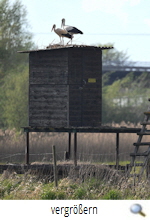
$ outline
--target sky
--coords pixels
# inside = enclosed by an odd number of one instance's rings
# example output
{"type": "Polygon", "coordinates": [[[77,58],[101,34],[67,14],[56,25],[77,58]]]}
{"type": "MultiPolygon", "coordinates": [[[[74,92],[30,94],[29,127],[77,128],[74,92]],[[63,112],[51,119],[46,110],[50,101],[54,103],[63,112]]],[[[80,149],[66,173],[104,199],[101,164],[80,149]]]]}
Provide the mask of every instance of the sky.
{"type": "MultiPolygon", "coordinates": [[[[59,43],[59,37],[55,33],[51,31],[53,24],[56,24],[56,28],[61,28],[61,19],[66,18],[66,24],[77,27],[79,29],[85,34],[81,35],[76,35],[73,40],[73,44],[96,45],[113,43],[116,50],[125,52],[129,57],[129,61],[133,61],[150,62],[150,1],[146,0],[41,0],[20,0],[27,10],[27,18],[30,25],[30,30],[33,34],[33,40],[40,50],[51,44],[59,43]]],[[[69,39],[65,39],[65,43],[67,43],[69,39]]],[[[14,2],[16,0],[10,0],[10,2],[14,2]]]]}

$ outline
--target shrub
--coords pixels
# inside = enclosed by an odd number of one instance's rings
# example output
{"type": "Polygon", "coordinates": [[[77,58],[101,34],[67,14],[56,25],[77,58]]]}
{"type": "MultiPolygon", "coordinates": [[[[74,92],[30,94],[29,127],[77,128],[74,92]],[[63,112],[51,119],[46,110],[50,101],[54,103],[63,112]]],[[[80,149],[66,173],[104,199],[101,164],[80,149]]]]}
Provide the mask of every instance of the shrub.
{"type": "Polygon", "coordinates": [[[86,189],[82,188],[79,187],[75,192],[74,197],[75,195],[75,199],[85,199],[86,195],[86,189]]]}
{"type": "Polygon", "coordinates": [[[115,190],[111,190],[103,196],[103,199],[110,200],[117,200],[122,199],[121,193],[119,191],[115,190]]]}
{"type": "Polygon", "coordinates": [[[41,199],[46,200],[55,200],[57,196],[56,197],[56,192],[50,191],[46,191],[41,195],[41,199]]]}

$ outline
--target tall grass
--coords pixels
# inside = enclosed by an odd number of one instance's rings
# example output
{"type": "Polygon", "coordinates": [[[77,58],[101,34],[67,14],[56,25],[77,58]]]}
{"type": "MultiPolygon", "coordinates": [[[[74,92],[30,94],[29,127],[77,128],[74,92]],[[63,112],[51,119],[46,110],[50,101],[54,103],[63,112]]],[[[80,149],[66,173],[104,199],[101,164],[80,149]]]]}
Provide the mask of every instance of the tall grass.
{"type": "MultiPolygon", "coordinates": [[[[115,162],[116,134],[96,133],[78,133],[77,137],[78,139],[78,150],[77,154],[78,158],[78,164],[80,164],[80,170],[75,170],[71,168],[68,177],[59,180],[58,189],[54,187],[53,178],[41,174],[28,172],[24,174],[19,175],[14,172],[5,171],[0,177],[0,199],[150,199],[149,180],[143,179],[140,181],[135,182],[132,178],[125,178],[121,171],[117,171],[101,165],[99,163],[108,164],[115,162]],[[89,163],[96,163],[94,166],[89,163]]],[[[52,145],[56,145],[57,157],[58,162],[63,164],[64,158],[64,152],[67,151],[68,145],[68,133],[30,133],[30,162],[38,162],[47,163],[52,162],[52,145]]],[[[0,163],[24,163],[24,153],[26,142],[25,133],[18,133],[14,130],[8,130],[4,131],[0,130],[0,163]]],[[[137,141],[138,136],[135,134],[120,134],[120,161],[125,164],[130,160],[130,153],[133,152],[133,143],[137,141]]],[[[130,123],[126,124],[122,123],[121,125],[115,124],[111,126],[120,127],[118,126],[134,127],[136,126],[130,123]]],[[[143,141],[148,141],[148,136],[146,136],[143,141]]],[[[72,141],[72,149],[73,147],[73,139],[72,141]]],[[[73,159],[73,151],[71,156],[73,159]]],[[[136,127],[141,127],[138,124],[136,127]]]]}
{"type": "MultiPolygon", "coordinates": [[[[97,171],[97,176],[89,176],[82,181],[82,175],[76,176],[77,175],[72,176],[70,175],[66,178],[60,179],[57,188],[55,187],[53,182],[46,182],[39,178],[35,175],[31,175],[30,173],[26,173],[23,175],[19,175],[14,172],[5,171],[0,177],[0,199],[33,199],[53,200],[60,199],[58,200],[71,199],[85,199],[83,200],[94,199],[116,200],[125,199],[150,199],[150,189],[148,180],[144,180],[137,182],[134,187],[132,179],[126,179],[117,171],[112,170],[108,168],[102,168],[97,171]],[[105,169],[105,176],[100,173],[104,171],[105,169]]],[[[87,173],[87,166],[84,170],[82,167],[82,172],[87,173]]]]}
{"type": "MultiPolygon", "coordinates": [[[[106,163],[113,162],[115,161],[116,139],[116,134],[106,133],[78,133],[77,136],[78,144],[77,155],[78,161],[82,161],[106,163]]],[[[40,161],[43,162],[52,162],[52,145],[56,145],[57,160],[64,161],[64,152],[68,150],[68,133],[45,133],[30,133],[30,162],[40,161]]],[[[26,138],[25,133],[20,134],[16,134],[15,130],[8,130],[4,131],[0,130],[0,163],[24,163],[24,155],[26,142],[26,138]]],[[[138,136],[135,134],[130,134],[124,133],[120,135],[120,146],[119,153],[120,161],[129,161],[130,157],[129,155],[134,149],[133,143],[137,141],[138,136]]],[[[126,124],[123,122],[120,124],[112,124],[112,126],[117,127],[121,126],[132,127],[136,127],[131,123],[126,124]]],[[[72,140],[72,147],[71,158],[73,158],[73,137],[72,140]]],[[[144,137],[145,139],[144,141],[148,140],[148,137],[144,137]]],[[[140,125],[135,126],[137,127],[141,127],[140,125]]]]}

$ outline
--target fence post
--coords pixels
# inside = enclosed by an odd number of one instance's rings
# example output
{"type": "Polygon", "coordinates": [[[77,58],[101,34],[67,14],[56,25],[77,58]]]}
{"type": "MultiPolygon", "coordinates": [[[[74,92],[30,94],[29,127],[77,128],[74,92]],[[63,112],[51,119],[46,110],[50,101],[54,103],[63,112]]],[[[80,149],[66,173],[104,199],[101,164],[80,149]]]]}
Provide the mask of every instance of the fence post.
{"type": "Polygon", "coordinates": [[[146,170],[146,178],[149,178],[150,172],[150,158],[149,158],[147,163],[146,170]]]}
{"type": "Polygon", "coordinates": [[[119,133],[116,133],[116,168],[118,171],[119,167],[119,133]]]}
{"type": "Polygon", "coordinates": [[[57,170],[56,157],[55,145],[52,146],[53,157],[53,161],[54,175],[55,187],[59,186],[58,185],[58,181],[57,170]]]}
{"type": "Polygon", "coordinates": [[[25,162],[28,166],[29,164],[29,132],[26,132],[26,141],[25,154],[25,162]]]}

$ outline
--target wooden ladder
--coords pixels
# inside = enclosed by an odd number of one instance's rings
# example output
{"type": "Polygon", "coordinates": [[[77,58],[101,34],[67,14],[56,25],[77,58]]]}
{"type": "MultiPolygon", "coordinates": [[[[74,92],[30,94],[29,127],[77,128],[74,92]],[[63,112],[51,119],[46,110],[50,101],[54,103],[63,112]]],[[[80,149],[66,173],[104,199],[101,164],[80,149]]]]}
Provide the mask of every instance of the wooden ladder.
{"type": "MultiPolygon", "coordinates": [[[[141,123],[142,127],[140,132],[138,134],[137,132],[138,138],[138,139],[136,143],[133,143],[134,147],[135,145],[134,152],[130,154],[131,158],[131,163],[130,161],[128,172],[129,176],[135,177],[139,177],[137,178],[140,179],[144,173],[144,169],[145,170],[147,171],[146,174],[148,177],[148,168],[150,160],[150,142],[142,142],[142,139],[144,135],[150,135],[150,130],[147,130],[146,126],[149,125],[150,125],[150,109],[149,107],[147,112],[144,112],[145,118],[144,116],[144,121],[141,123]],[[140,157],[144,157],[143,163],[138,163],[137,160],[140,157]],[[147,146],[147,150],[143,152],[140,151],[142,146],[147,146]],[[138,173],[136,173],[136,167],[140,167],[138,169],[138,173]]],[[[149,100],[150,102],[150,99],[149,100]]]]}

